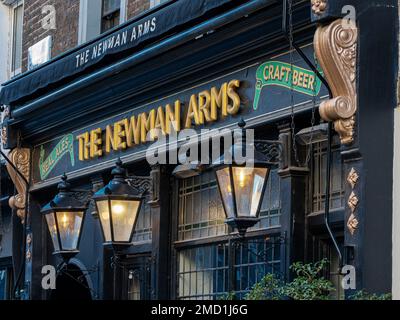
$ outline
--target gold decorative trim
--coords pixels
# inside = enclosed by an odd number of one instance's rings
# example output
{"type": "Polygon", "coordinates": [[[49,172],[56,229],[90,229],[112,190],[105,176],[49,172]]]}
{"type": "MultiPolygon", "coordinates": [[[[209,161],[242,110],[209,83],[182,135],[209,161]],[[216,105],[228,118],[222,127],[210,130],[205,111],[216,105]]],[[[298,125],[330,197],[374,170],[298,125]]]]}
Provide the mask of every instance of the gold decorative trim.
{"type": "Polygon", "coordinates": [[[352,189],[354,189],[359,179],[359,175],[355,169],[353,168],[352,168],[347,178],[347,182],[351,185],[352,189]]]}
{"type": "Polygon", "coordinates": [[[350,208],[353,215],[359,202],[359,200],[355,193],[353,191],[350,195],[349,199],[348,200],[348,205],[350,208]]]}
{"type": "Polygon", "coordinates": [[[10,108],[8,105],[7,107],[5,107],[3,114],[4,118],[10,118],[10,113],[11,115],[10,108]]]}
{"type": "Polygon", "coordinates": [[[357,219],[353,213],[352,213],[349,218],[347,224],[347,226],[352,236],[355,232],[358,228],[358,225],[359,223],[357,219]]]}
{"type": "Polygon", "coordinates": [[[26,238],[26,242],[29,247],[32,242],[32,235],[30,234],[28,234],[26,238]]]}
{"type": "MultiPolygon", "coordinates": [[[[7,170],[15,186],[18,194],[9,198],[9,205],[12,209],[16,210],[17,216],[19,216],[23,224],[25,216],[26,200],[26,193],[27,187],[25,183],[22,179],[9,163],[7,166],[7,170]]],[[[27,180],[29,181],[30,177],[30,149],[24,148],[15,148],[10,152],[8,156],[11,161],[27,180]]]]}
{"type": "Polygon", "coordinates": [[[349,22],[342,19],[339,19],[326,26],[321,26],[317,28],[314,39],[314,45],[316,56],[332,91],[333,99],[321,103],[319,110],[322,119],[329,121],[334,121],[334,127],[340,136],[342,144],[349,144],[353,142],[354,138],[355,115],[357,110],[356,71],[357,46],[358,32],[356,25],[351,21],[349,22]]]}
{"type": "Polygon", "coordinates": [[[31,251],[29,248],[26,252],[26,259],[29,263],[31,261],[32,255],[31,251]]]}
{"type": "Polygon", "coordinates": [[[322,15],[325,11],[327,7],[327,0],[311,0],[312,10],[313,13],[317,15],[322,15]]]}
{"type": "Polygon", "coordinates": [[[6,146],[8,142],[7,129],[4,125],[1,129],[1,141],[4,147],[5,146],[6,146]]]}

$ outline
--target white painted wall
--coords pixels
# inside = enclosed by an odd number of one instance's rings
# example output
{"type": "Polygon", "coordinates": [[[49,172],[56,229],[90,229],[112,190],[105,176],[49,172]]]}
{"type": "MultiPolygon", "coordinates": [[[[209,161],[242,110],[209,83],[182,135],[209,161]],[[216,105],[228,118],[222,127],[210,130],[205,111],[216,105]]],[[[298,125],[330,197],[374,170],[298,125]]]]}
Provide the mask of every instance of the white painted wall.
{"type": "Polygon", "coordinates": [[[4,4],[0,2],[0,84],[4,82],[9,79],[10,75],[9,71],[10,71],[9,65],[10,61],[10,56],[11,34],[11,11],[10,6],[4,4]]]}
{"type": "Polygon", "coordinates": [[[400,107],[395,108],[395,118],[394,133],[394,166],[393,179],[394,183],[393,188],[393,219],[392,242],[393,247],[392,260],[392,289],[393,299],[400,300],[400,107]]]}
{"type": "MultiPolygon", "coordinates": [[[[393,176],[393,198],[392,243],[392,295],[394,300],[400,300],[400,82],[400,74],[398,75],[397,94],[398,99],[397,103],[397,107],[394,112],[394,153],[393,176]]],[[[398,50],[399,54],[398,60],[400,64],[400,42],[398,50]]],[[[399,15],[400,13],[400,6],[399,8],[399,15]]]]}

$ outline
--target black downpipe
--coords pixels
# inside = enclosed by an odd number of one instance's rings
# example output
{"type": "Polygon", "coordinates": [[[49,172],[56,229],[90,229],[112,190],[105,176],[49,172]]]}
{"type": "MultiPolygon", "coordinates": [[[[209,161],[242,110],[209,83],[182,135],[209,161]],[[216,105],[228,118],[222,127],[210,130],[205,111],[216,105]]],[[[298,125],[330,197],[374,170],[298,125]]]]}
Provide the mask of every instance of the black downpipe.
{"type": "Polygon", "coordinates": [[[331,229],[330,224],[330,217],[329,210],[330,212],[330,207],[331,175],[331,162],[332,156],[331,152],[332,138],[332,122],[328,123],[327,151],[327,155],[326,176],[326,186],[325,195],[326,193],[325,202],[325,213],[324,217],[326,227],[334,245],[339,257],[339,266],[342,267],[343,259],[340,249],[331,229]]]}
{"type": "MultiPolygon", "coordinates": [[[[330,224],[330,196],[331,174],[331,162],[332,154],[331,156],[332,133],[332,122],[328,122],[327,145],[327,152],[326,175],[325,205],[324,216],[325,226],[337,252],[339,259],[339,265],[341,269],[343,262],[343,257],[336,239],[332,231],[330,224]]],[[[329,84],[315,66],[296,43],[293,39],[292,43],[293,47],[296,51],[322,82],[328,90],[330,100],[334,98],[329,84]]],[[[287,25],[288,4],[288,0],[283,0],[283,17],[282,30],[284,35],[288,42],[290,42],[290,36],[287,25]]]]}
{"type": "Polygon", "coordinates": [[[1,155],[5,160],[13,169],[26,185],[27,186],[25,196],[25,200],[26,202],[25,207],[25,211],[23,225],[24,223],[23,236],[23,245],[22,260],[21,267],[18,273],[18,275],[14,284],[13,290],[13,294],[15,298],[16,296],[16,291],[21,280],[22,275],[24,270],[25,270],[26,256],[25,252],[26,248],[27,225],[27,217],[28,211],[27,209],[29,205],[29,186],[30,186],[28,181],[25,177],[10,160],[4,152],[3,152],[0,147],[0,153],[1,155]]]}

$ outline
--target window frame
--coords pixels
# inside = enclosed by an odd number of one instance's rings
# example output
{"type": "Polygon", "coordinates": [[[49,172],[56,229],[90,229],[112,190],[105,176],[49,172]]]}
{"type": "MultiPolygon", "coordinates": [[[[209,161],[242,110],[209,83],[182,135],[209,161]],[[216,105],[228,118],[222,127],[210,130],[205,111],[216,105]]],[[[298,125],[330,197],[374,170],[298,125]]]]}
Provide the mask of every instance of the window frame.
{"type": "Polygon", "coordinates": [[[12,290],[13,280],[12,263],[11,258],[0,258],[0,269],[1,271],[5,270],[6,276],[5,289],[4,287],[5,293],[5,299],[3,300],[8,300],[12,298],[12,290]]]}
{"type": "Polygon", "coordinates": [[[102,0],[101,3],[101,7],[100,26],[100,34],[102,34],[108,31],[113,29],[121,24],[123,20],[122,15],[122,9],[121,9],[124,4],[126,5],[126,2],[121,0],[120,1],[119,7],[109,12],[105,13],[104,12],[104,5],[106,0],[102,0]],[[106,29],[103,29],[103,25],[104,21],[109,20],[107,17],[112,16],[117,13],[118,13],[118,20],[119,18],[118,24],[106,29]]]}
{"type": "MultiPolygon", "coordinates": [[[[219,245],[227,245],[230,239],[235,233],[232,228],[228,226],[228,233],[224,235],[221,235],[189,240],[179,240],[179,183],[180,179],[176,178],[173,178],[171,184],[172,189],[171,204],[171,249],[170,247],[172,265],[171,272],[171,299],[178,299],[179,295],[178,267],[178,259],[179,251],[189,249],[206,246],[219,245]]],[[[246,240],[255,240],[260,238],[279,237],[282,228],[280,223],[279,226],[276,226],[262,229],[250,230],[246,233],[246,240]]],[[[283,266],[282,261],[283,258],[281,253],[281,270],[283,266]]]]}
{"type": "MultiPolygon", "coordinates": [[[[321,215],[324,211],[324,207],[320,210],[314,211],[314,197],[315,185],[314,187],[315,179],[315,153],[317,148],[315,143],[310,146],[311,150],[311,158],[309,166],[310,170],[308,190],[307,205],[308,203],[307,217],[311,217],[321,215]]],[[[332,207],[332,196],[335,192],[332,188],[332,184],[331,186],[330,203],[330,212],[340,212],[344,211],[345,203],[345,193],[343,173],[343,159],[341,158],[340,164],[341,174],[341,178],[340,176],[342,186],[340,198],[341,198],[343,205],[340,207],[332,207]]],[[[332,140],[331,151],[332,153],[340,151],[340,146],[339,137],[336,135],[334,135],[332,140]]],[[[317,201],[320,201],[320,206],[324,206],[321,204],[325,201],[326,197],[324,189],[323,192],[319,194],[320,199],[317,201]]],[[[327,146],[323,147],[318,147],[321,157],[327,154],[327,146]]],[[[324,139],[324,141],[317,144],[325,143],[328,141],[324,139]]],[[[332,176],[333,172],[331,172],[331,183],[333,183],[332,176]]],[[[332,168],[332,162],[331,164],[331,170],[332,168]]],[[[321,184],[319,187],[321,188],[321,184]]]]}
{"type": "Polygon", "coordinates": [[[10,77],[12,78],[22,73],[23,53],[22,55],[23,47],[23,38],[24,16],[24,0],[17,0],[12,5],[10,9],[11,11],[11,30],[10,36],[11,34],[10,57],[10,77]],[[21,31],[21,53],[20,68],[14,68],[16,63],[15,50],[16,52],[16,38],[15,36],[17,31],[16,28],[16,13],[18,7],[22,7],[22,12],[21,31]]]}
{"type": "Polygon", "coordinates": [[[121,11],[121,0],[119,2],[119,7],[115,8],[116,9],[109,11],[111,12],[104,13],[104,7],[105,1],[108,1],[106,0],[102,0],[102,10],[101,17],[103,18],[118,11],[121,11]]]}
{"type": "Polygon", "coordinates": [[[149,10],[150,9],[151,9],[167,2],[171,0],[150,0],[149,10]]]}

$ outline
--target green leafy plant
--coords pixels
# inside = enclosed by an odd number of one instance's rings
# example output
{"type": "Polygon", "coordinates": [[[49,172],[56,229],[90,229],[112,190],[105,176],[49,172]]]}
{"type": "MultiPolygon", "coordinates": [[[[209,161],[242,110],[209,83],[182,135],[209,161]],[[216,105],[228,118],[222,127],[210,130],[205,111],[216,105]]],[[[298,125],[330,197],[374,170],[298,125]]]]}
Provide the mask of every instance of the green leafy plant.
{"type": "Polygon", "coordinates": [[[371,294],[364,290],[359,290],[361,291],[357,291],[354,295],[349,296],[349,300],[392,300],[392,296],[390,293],[384,294],[371,294]]]}
{"type": "Polygon", "coordinates": [[[297,262],[291,265],[290,268],[296,275],[293,281],[287,284],[284,289],[285,295],[291,299],[298,300],[328,300],[332,291],[336,290],[331,282],[331,281],[325,279],[321,274],[322,271],[329,263],[327,259],[322,260],[314,263],[305,264],[301,262],[297,262]]]}
{"type": "MultiPolygon", "coordinates": [[[[314,263],[308,263],[298,262],[294,263],[290,266],[290,270],[294,272],[294,280],[286,284],[274,274],[267,274],[257,283],[252,287],[249,293],[245,296],[245,300],[280,300],[284,299],[303,300],[328,300],[332,298],[331,293],[336,290],[331,282],[323,277],[322,272],[329,264],[327,258],[314,263]]],[[[348,298],[351,300],[392,300],[391,294],[371,294],[362,289],[348,298]]],[[[223,300],[233,300],[236,295],[232,292],[222,297],[223,300]]]]}
{"type": "Polygon", "coordinates": [[[235,300],[235,292],[230,292],[225,294],[221,296],[220,296],[219,300],[235,300]]]}
{"type": "Polygon", "coordinates": [[[328,300],[330,297],[330,293],[335,290],[333,285],[330,281],[325,279],[321,274],[322,270],[330,263],[325,259],[324,260],[314,263],[305,264],[301,262],[297,262],[291,265],[290,269],[295,273],[295,277],[292,282],[286,284],[272,274],[268,274],[259,282],[254,285],[249,293],[245,297],[246,300],[279,300],[287,298],[295,300],[328,300]]]}
{"type": "Polygon", "coordinates": [[[250,292],[245,296],[245,300],[280,300],[284,297],[282,295],[284,290],[283,289],[284,286],[280,279],[276,278],[274,274],[268,274],[262,278],[260,282],[256,283],[252,288],[250,292]]]}

